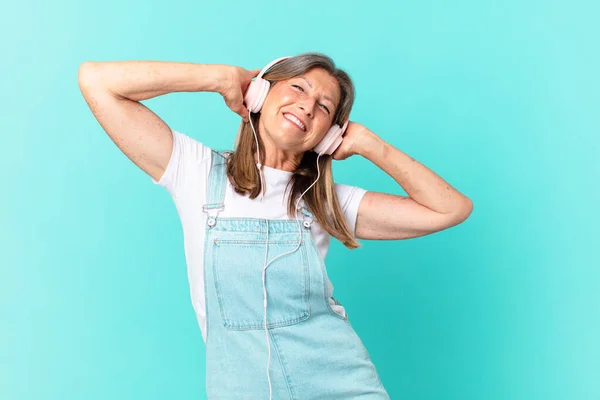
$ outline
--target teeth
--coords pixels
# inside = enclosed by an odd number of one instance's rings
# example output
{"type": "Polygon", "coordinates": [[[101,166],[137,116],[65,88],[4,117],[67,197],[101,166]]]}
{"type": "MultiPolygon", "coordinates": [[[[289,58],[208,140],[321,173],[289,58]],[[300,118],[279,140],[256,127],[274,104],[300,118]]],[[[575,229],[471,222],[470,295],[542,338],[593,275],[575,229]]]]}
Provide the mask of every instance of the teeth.
{"type": "Polygon", "coordinates": [[[301,121],[292,115],[287,113],[283,115],[287,118],[285,119],[287,119],[295,123],[300,129],[304,131],[305,129],[305,128],[301,121]]]}

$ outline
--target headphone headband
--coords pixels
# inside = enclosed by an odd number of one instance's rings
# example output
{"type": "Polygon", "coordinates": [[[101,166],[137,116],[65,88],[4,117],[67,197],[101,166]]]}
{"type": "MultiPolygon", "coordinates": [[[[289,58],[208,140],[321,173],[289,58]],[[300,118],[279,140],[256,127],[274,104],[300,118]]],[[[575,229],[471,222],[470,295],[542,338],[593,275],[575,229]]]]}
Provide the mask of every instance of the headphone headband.
{"type": "Polygon", "coordinates": [[[263,74],[267,72],[269,68],[280,61],[292,57],[290,56],[285,56],[274,60],[265,66],[261,71],[257,77],[258,78],[262,78],[263,74]]]}

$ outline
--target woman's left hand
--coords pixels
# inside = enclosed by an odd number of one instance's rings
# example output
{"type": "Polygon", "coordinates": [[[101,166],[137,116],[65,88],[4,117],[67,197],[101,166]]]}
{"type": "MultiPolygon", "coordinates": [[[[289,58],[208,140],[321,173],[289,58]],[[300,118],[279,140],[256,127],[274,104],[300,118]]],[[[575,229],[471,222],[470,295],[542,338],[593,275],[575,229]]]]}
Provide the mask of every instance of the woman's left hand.
{"type": "Polygon", "coordinates": [[[359,153],[360,146],[370,137],[368,136],[374,134],[364,126],[358,123],[350,121],[342,137],[343,139],[339,146],[332,155],[333,159],[338,160],[343,160],[355,154],[359,153]]]}

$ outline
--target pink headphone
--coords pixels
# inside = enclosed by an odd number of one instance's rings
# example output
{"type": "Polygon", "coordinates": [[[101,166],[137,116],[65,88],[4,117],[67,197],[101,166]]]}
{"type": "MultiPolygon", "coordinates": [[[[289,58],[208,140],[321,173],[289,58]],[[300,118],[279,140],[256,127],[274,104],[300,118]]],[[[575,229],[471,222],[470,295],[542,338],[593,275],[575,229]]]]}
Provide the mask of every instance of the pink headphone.
{"type": "MultiPolygon", "coordinates": [[[[249,111],[257,114],[261,109],[270,88],[270,82],[262,78],[263,74],[272,66],[278,62],[285,59],[290,58],[290,56],[285,56],[277,59],[271,62],[265,67],[261,71],[254,81],[252,81],[244,97],[245,103],[249,111]]],[[[331,155],[341,143],[343,139],[342,136],[348,125],[348,121],[341,128],[336,123],[332,125],[324,137],[312,150],[320,155],[325,154],[331,155]]]]}

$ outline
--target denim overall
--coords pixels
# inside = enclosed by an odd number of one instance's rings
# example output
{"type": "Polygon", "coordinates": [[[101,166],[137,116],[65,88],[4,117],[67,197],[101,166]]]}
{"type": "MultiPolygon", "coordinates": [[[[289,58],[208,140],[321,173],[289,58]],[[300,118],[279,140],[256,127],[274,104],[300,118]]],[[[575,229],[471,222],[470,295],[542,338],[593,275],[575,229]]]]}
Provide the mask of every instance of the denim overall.
{"type": "MultiPolygon", "coordinates": [[[[206,310],[206,387],[209,400],[269,400],[270,393],[267,369],[269,355],[264,323],[263,282],[262,275],[266,256],[268,261],[297,247],[300,235],[296,219],[274,220],[251,218],[218,218],[218,212],[224,208],[223,200],[227,183],[225,155],[213,150],[208,184],[207,203],[202,207],[207,216],[205,244],[204,275],[206,310]]],[[[298,249],[271,262],[266,269],[267,311],[267,324],[270,346],[270,380],[273,400],[308,400],[389,399],[366,349],[347,319],[334,312],[328,303],[327,286],[328,279],[324,263],[310,233],[312,214],[303,207],[302,242],[298,249]]]]}

